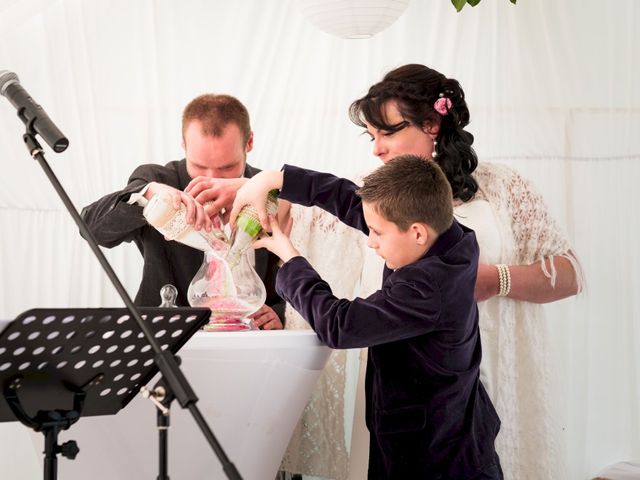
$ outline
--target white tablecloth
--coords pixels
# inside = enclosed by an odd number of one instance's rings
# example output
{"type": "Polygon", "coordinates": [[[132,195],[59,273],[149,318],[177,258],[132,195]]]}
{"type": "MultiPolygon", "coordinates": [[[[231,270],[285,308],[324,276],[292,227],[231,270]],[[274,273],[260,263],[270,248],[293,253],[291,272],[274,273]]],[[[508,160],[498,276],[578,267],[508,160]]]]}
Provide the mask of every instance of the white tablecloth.
{"type": "MultiPolygon", "coordinates": [[[[331,351],[320,343],[312,331],[287,330],[289,331],[198,332],[179,352],[185,374],[199,398],[198,406],[227,455],[238,469],[244,480],[270,480],[274,478],[292,432],[309,398],[314,385],[331,351]]],[[[139,396],[115,416],[85,417],[59,435],[59,444],[71,439],[78,441],[80,452],[74,461],[59,456],[58,466],[59,478],[66,480],[102,480],[155,479],[158,473],[158,436],[156,426],[156,410],[150,401],[139,396]]],[[[226,479],[221,466],[189,412],[182,409],[175,400],[172,409],[169,437],[169,476],[177,480],[226,479]]],[[[41,453],[45,437],[34,432],[32,436],[35,448],[41,453]]]]}

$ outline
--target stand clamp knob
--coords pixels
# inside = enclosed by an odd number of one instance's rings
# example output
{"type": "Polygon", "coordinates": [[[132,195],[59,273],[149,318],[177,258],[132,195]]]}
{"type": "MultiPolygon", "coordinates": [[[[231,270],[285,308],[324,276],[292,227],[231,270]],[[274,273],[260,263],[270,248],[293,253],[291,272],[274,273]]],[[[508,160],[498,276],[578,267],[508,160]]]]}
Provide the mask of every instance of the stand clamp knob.
{"type": "Polygon", "coordinates": [[[166,391],[161,385],[152,390],[145,386],[140,387],[140,392],[143,397],[149,399],[161,412],[165,416],[169,415],[170,411],[162,402],[166,397],[166,391]]]}
{"type": "Polygon", "coordinates": [[[80,450],[75,440],[71,440],[66,442],[58,447],[58,453],[67,458],[73,460],[78,454],[80,450]]]}

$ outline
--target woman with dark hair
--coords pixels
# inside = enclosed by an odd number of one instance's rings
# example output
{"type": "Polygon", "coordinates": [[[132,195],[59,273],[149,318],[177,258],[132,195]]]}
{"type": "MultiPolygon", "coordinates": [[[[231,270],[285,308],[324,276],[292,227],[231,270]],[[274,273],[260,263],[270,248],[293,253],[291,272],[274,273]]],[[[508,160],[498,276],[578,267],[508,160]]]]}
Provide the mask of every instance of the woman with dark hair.
{"type": "MultiPolygon", "coordinates": [[[[466,129],[471,117],[459,82],[423,65],[409,64],[390,71],[363,96],[349,107],[350,118],[370,135],[375,156],[386,162],[399,155],[412,154],[434,159],[444,171],[452,188],[454,212],[459,222],[475,230],[480,249],[480,260],[475,291],[479,309],[482,346],[481,379],[502,421],[496,447],[507,480],[532,479],[563,479],[567,468],[561,447],[562,427],[554,416],[554,401],[549,350],[549,327],[541,305],[575,295],[582,290],[583,278],[580,266],[569,242],[548,211],[542,198],[527,180],[507,166],[479,161],[472,147],[474,138],[466,129]]],[[[300,422],[283,460],[283,470],[336,479],[346,479],[363,461],[351,462],[364,448],[367,436],[355,434],[350,446],[344,439],[352,437],[349,428],[353,413],[346,399],[348,362],[344,351],[336,351],[333,355],[300,422]]],[[[356,247],[358,239],[334,217],[319,209],[293,205],[291,209],[293,220],[292,241],[334,288],[334,294],[347,298],[366,295],[379,287],[381,265],[367,254],[365,242],[356,247]]],[[[286,307],[287,328],[309,328],[292,308],[286,307]]]]}
{"type": "Polygon", "coordinates": [[[382,81],[372,86],[364,97],[353,102],[349,110],[350,118],[354,123],[367,129],[373,140],[378,140],[373,132],[382,132],[386,138],[394,137],[391,141],[377,143],[390,146],[390,150],[379,150],[379,144],[374,149],[374,154],[385,162],[408,149],[415,150],[434,158],[447,176],[455,197],[463,201],[471,200],[478,189],[477,183],[471,174],[479,164],[472,146],[473,136],[463,128],[469,124],[470,116],[460,84],[455,79],[448,79],[438,72],[423,65],[409,64],[389,72],[382,81]],[[402,135],[393,136],[406,128],[402,135]]]}
{"type": "Polygon", "coordinates": [[[471,118],[460,83],[424,65],[408,64],[391,71],[349,107],[351,121],[365,128],[373,143],[373,153],[385,163],[398,155],[411,153],[432,158],[444,171],[451,185],[456,216],[460,222],[475,230],[480,247],[480,261],[476,286],[483,351],[481,378],[502,420],[502,427],[496,443],[506,479],[539,478],[551,479],[562,477],[564,459],[558,444],[562,430],[552,416],[548,329],[540,304],[558,300],[580,293],[583,279],[579,263],[568,241],[551,217],[542,199],[529,182],[513,170],[501,164],[479,163],[472,146],[473,136],[465,130],[471,118]]]}

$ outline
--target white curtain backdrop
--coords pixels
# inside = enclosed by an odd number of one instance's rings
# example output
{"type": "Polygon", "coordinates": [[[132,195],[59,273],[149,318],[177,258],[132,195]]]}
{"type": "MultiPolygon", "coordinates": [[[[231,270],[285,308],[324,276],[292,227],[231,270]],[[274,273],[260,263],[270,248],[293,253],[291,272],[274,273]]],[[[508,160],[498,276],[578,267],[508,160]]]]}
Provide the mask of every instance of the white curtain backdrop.
{"type": "MultiPolygon", "coordinates": [[[[248,160],[261,168],[278,168],[285,162],[349,176],[378,165],[367,140],[348,120],[346,109],[389,69],[408,62],[425,63],[460,81],[467,94],[479,160],[507,163],[535,182],[560,224],[564,225],[583,264],[589,285],[586,294],[547,307],[555,322],[556,359],[563,400],[556,406],[563,421],[570,479],[588,479],[609,463],[640,458],[640,257],[636,243],[640,235],[640,213],[635,194],[640,178],[640,7],[637,0],[520,0],[516,6],[505,0],[486,0],[457,14],[449,0],[413,0],[403,16],[388,29],[368,40],[343,40],[321,32],[302,17],[295,0],[0,0],[0,68],[17,72],[22,83],[70,139],[70,149],[59,155],[46,148],[48,161],[78,208],[122,186],[137,164],[181,159],[180,114],[187,101],[204,92],[230,93],[243,101],[251,112],[256,145],[248,160]]],[[[0,98],[0,318],[11,318],[32,307],[96,307],[122,304],[38,164],[29,157],[21,139],[24,128],[8,101],[0,98]]],[[[0,477],[20,480],[40,477],[41,453],[32,448],[25,426],[0,423],[0,477]]],[[[132,296],[136,292],[142,261],[134,246],[127,245],[105,252],[132,296]]]]}

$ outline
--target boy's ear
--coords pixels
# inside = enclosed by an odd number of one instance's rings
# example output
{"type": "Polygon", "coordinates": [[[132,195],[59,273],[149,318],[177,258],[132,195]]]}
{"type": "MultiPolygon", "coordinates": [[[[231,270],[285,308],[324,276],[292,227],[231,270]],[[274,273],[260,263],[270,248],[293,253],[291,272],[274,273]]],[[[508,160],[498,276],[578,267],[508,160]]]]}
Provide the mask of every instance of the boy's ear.
{"type": "Polygon", "coordinates": [[[410,230],[411,230],[417,245],[423,246],[427,244],[430,238],[430,232],[426,224],[417,222],[410,225],[410,230]]]}

